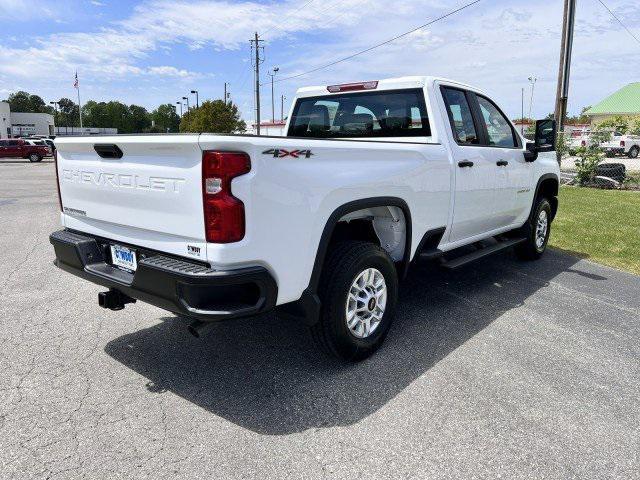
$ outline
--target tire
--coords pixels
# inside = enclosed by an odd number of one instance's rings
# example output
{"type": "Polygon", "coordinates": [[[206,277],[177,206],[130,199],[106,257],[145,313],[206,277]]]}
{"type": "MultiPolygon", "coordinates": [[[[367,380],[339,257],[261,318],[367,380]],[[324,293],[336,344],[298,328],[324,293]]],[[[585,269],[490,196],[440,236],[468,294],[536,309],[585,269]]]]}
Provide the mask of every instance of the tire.
{"type": "Polygon", "coordinates": [[[633,146],[628,153],[628,157],[633,159],[637,158],[640,153],[640,147],[636,146],[633,146]]]}
{"type": "Polygon", "coordinates": [[[30,162],[34,163],[39,162],[43,159],[42,158],[40,155],[33,153],[34,154],[30,154],[28,158],[29,158],[30,162]]]}
{"type": "Polygon", "coordinates": [[[595,175],[600,176],[611,178],[617,182],[624,182],[626,178],[626,166],[621,163],[602,163],[595,168],[595,175]]]}
{"type": "Polygon", "coordinates": [[[550,233],[551,221],[551,206],[549,202],[546,198],[538,198],[534,204],[533,214],[530,219],[519,231],[527,239],[522,243],[516,245],[515,252],[518,258],[525,260],[538,260],[544,253],[547,246],[550,233]]]}
{"type": "Polygon", "coordinates": [[[382,344],[391,326],[398,294],[398,276],[393,262],[387,253],[380,247],[369,242],[355,241],[346,241],[338,244],[330,251],[325,262],[319,288],[319,294],[322,306],[319,322],[311,328],[314,341],[325,353],[345,361],[360,361],[372,355],[382,344]],[[369,333],[365,328],[369,324],[369,333]],[[349,317],[351,327],[347,324],[349,317]]]}

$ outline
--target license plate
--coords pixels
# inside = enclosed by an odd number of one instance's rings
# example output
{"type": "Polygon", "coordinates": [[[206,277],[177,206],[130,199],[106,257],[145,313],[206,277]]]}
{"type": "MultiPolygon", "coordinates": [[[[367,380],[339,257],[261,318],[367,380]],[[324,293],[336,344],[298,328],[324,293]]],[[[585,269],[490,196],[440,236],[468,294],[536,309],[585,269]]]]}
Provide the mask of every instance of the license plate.
{"type": "Polygon", "coordinates": [[[132,272],[136,271],[137,267],[136,255],[135,251],[125,247],[118,245],[111,245],[111,253],[112,261],[113,265],[128,271],[132,272]]]}

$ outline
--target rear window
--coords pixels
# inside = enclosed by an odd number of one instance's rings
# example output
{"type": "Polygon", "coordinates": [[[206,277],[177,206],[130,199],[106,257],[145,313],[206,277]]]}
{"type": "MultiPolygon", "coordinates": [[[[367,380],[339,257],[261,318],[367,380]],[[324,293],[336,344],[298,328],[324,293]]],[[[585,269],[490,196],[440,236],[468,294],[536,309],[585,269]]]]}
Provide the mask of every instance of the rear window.
{"type": "Polygon", "coordinates": [[[362,92],[304,98],[297,101],[290,123],[288,136],[320,138],[379,137],[431,137],[431,130],[422,89],[409,90],[362,92]]]}

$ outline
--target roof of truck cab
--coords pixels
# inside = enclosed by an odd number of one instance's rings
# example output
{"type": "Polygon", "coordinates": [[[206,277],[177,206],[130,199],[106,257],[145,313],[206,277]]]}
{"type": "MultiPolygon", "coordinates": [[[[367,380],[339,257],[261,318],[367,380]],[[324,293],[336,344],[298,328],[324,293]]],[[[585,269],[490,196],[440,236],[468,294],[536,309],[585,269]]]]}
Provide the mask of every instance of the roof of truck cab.
{"type": "MultiPolygon", "coordinates": [[[[436,81],[457,85],[461,87],[473,90],[478,90],[477,88],[457,81],[440,77],[428,76],[406,76],[404,77],[391,78],[378,80],[378,87],[374,90],[388,90],[412,88],[422,88],[427,85],[429,85],[436,81]]],[[[343,92],[330,93],[327,89],[328,85],[312,86],[299,88],[295,94],[299,97],[308,97],[322,95],[329,95],[338,94],[343,92]]],[[[358,82],[345,82],[348,83],[360,83],[358,82]]],[[[340,85],[336,83],[330,85],[340,85]]],[[[373,80],[364,80],[367,81],[375,81],[373,80]]],[[[368,90],[361,90],[363,92],[368,90]]]]}

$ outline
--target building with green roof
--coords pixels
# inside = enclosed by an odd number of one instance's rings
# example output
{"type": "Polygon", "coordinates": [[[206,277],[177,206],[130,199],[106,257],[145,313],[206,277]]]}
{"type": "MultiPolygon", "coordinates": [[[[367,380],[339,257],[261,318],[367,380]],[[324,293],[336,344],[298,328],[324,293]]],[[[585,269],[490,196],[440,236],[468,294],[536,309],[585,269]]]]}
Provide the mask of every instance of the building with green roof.
{"type": "Polygon", "coordinates": [[[640,82],[636,82],[628,85],[620,89],[586,111],[585,114],[591,118],[591,123],[595,124],[599,123],[608,118],[618,116],[640,116],[640,82]]]}

